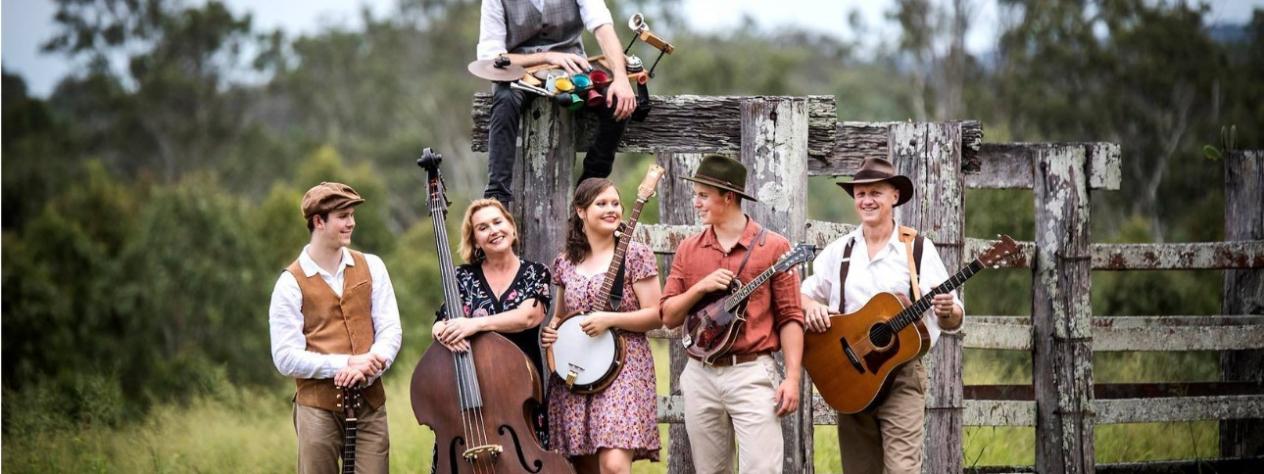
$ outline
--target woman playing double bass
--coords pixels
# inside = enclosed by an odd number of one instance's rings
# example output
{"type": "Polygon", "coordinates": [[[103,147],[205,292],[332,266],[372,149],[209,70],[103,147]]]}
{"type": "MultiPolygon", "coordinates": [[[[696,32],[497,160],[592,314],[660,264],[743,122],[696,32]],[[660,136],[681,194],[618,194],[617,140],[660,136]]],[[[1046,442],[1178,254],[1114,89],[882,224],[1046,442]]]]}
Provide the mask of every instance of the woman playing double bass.
{"type": "MultiPolygon", "coordinates": [[[[432,329],[432,338],[455,352],[469,350],[467,338],[484,331],[497,332],[512,341],[533,362],[538,374],[544,374],[539,339],[539,329],[550,303],[549,289],[550,273],[547,266],[517,257],[514,249],[517,239],[516,221],[502,203],[493,199],[474,200],[467,208],[462,223],[458,252],[466,263],[456,268],[456,278],[466,318],[437,317],[432,329]]],[[[548,435],[542,408],[534,418],[538,436],[548,435]]]]}
{"type": "MultiPolygon", "coordinates": [[[[625,366],[605,390],[592,394],[581,394],[569,391],[563,381],[555,375],[551,377],[548,406],[551,447],[567,455],[580,473],[629,473],[633,461],[641,459],[659,460],[660,441],[657,427],[654,364],[645,332],[661,326],[658,314],[660,288],[654,256],[646,245],[631,242],[627,250],[623,297],[616,312],[596,311],[588,314],[581,328],[592,337],[612,328],[622,329],[626,345],[625,366]]],[[[618,191],[608,179],[590,178],[580,183],[575,193],[565,250],[554,262],[554,283],[560,287],[553,325],[571,313],[603,307],[605,302],[596,301],[616,246],[615,233],[621,222],[623,213],[618,191]]],[[[542,344],[547,348],[556,341],[556,332],[552,326],[543,330],[542,344]]]]}

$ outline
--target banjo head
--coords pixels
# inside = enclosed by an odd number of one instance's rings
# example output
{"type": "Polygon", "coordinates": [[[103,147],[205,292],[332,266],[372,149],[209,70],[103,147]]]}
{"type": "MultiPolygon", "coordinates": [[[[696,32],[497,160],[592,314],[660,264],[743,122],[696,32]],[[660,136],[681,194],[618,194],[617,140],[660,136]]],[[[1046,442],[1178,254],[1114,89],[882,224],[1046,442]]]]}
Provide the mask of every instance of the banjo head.
{"type": "Polygon", "coordinates": [[[581,324],[587,319],[582,314],[565,319],[557,328],[557,340],[550,349],[551,357],[550,364],[554,373],[564,381],[568,381],[573,376],[569,384],[575,386],[589,386],[598,382],[618,366],[618,349],[615,336],[612,331],[608,330],[595,337],[591,337],[582,331],[581,324]]]}

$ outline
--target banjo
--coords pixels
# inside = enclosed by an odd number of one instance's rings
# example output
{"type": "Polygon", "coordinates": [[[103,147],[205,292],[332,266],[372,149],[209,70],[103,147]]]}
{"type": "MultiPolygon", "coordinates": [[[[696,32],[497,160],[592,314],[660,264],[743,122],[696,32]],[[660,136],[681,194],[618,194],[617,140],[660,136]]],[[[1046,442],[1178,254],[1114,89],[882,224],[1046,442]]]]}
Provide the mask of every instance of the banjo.
{"type": "MultiPolygon", "coordinates": [[[[563,380],[568,388],[576,393],[589,394],[602,391],[616,378],[622,369],[625,356],[624,338],[613,328],[595,336],[588,336],[581,328],[587,314],[576,312],[562,318],[557,325],[557,341],[545,351],[550,370],[563,380]]],[[[636,202],[620,237],[597,299],[600,303],[595,310],[615,310],[615,304],[611,300],[617,278],[624,264],[625,255],[643,207],[655,193],[658,182],[665,172],[661,167],[652,164],[638,189],[636,202]]]]}

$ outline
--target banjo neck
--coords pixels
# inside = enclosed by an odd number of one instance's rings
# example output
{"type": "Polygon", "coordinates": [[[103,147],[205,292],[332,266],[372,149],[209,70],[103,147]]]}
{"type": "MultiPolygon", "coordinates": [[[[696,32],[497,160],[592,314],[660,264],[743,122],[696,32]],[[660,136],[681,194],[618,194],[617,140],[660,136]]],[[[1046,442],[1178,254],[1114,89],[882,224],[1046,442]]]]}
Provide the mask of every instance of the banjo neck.
{"type": "Polygon", "coordinates": [[[620,236],[612,256],[612,260],[606,273],[599,293],[596,300],[600,306],[600,309],[611,310],[618,309],[612,307],[610,299],[620,270],[624,267],[626,251],[632,240],[641,213],[645,205],[655,193],[658,182],[666,171],[657,165],[650,165],[645,177],[638,189],[636,202],[620,236]]]}
{"type": "Polygon", "coordinates": [[[614,310],[618,308],[610,308],[610,299],[620,269],[624,266],[626,252],[631,242],[641,212],[648,199],[638,199],[622,232],[618,239],[618,243],[615,248],[610,265],[604,277],[601,289],[596,300],[607,310],[614,310]]]}

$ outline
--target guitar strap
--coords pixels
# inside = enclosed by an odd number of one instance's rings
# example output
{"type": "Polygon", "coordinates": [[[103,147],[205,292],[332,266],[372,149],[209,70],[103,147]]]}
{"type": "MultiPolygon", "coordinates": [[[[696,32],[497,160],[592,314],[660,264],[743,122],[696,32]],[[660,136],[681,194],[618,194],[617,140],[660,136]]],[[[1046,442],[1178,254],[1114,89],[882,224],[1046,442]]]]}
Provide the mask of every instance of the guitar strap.
{"type": "Polygon", "coordinates": [[[850,259],[855,241],[854,235],[845,246],[842,260],[840,265],[839,288],[839,301],[838,314],[846,314],[845,305],[845,286],[850,264],[850,259]]]}
{"type": "Polygon", "coordinates": [[[741,263],[735,273],[735,278],[739,275],[746,265],[753,252],[753,248],[758,240],[758,245],[763,245],[765,241],[765,236],[768,229],[761,226],[759,233],[747,244],[747,252],[741,263]]]}
{"type": "Polygon", "coordinates": [[[918,234],[916,230],[910,227],[900,226],[900,241],[905,243],[910,279],[910,293],[913,302],[921,298],[921,293],[918,274],[920,267],[920,246],[922,238],[918,234]]]}
{"type": "MultiPolygon", "coordinates": [[[[906,243],[906,252],[909,256],[910,292],[914,297],[914,301],[921,298],[919,281],[918,279],[921,265],[924,237],[918,234],[916,230],[910,227],[900,226],[900,241],[906,243]]],[[[845,246],[842,261],[840,265],[839,288],[839,302],[838,313],[846,315],[845,304],[845,286],[850,264],[850,259],[855,241],[854,235],[845,246]]]]}

